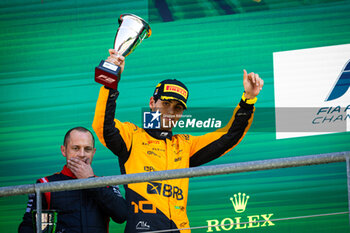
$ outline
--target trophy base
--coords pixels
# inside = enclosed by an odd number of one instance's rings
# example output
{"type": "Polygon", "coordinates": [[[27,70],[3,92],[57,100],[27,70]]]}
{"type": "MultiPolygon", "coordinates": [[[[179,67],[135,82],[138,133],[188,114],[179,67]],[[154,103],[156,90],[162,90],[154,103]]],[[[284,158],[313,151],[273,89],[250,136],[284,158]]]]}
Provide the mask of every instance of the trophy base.
{"type": "Polygon", "coordinates": [[[119,80],[120,80],[121,69],[120,67],[108,62],[101,60],[99,66],[95,67],[95,81],[108,87],[113,89],[117,89],[119,80]]]}

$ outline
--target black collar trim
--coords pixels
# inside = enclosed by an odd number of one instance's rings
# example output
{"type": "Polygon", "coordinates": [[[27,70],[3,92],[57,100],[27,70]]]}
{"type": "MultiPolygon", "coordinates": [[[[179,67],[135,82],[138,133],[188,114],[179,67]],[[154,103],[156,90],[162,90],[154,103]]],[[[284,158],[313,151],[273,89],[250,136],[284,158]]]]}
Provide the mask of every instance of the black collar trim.
{"type": "Polygon", "coordinates": [[[166,138],[171,140],[172,138],[172,132],[170,131],[165,131],[158,129],[145,129],[146,132],[153,137],[157,139],[163,140],[167,139],[166,138]]]}

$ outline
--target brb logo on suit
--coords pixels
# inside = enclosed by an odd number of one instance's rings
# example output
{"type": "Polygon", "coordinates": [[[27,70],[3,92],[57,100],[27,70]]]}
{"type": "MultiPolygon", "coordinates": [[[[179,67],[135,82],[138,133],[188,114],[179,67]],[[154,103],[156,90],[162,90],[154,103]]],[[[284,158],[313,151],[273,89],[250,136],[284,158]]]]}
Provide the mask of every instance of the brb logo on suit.
{"type": "Polygon", "coordinates": [[[276,122],[276,139],[336,133],[350,131],[350,95],[348,90],[350,86],[350,44],[339,45],[279,52],[273,53],[274,67],[275,110],[276,122]]]}

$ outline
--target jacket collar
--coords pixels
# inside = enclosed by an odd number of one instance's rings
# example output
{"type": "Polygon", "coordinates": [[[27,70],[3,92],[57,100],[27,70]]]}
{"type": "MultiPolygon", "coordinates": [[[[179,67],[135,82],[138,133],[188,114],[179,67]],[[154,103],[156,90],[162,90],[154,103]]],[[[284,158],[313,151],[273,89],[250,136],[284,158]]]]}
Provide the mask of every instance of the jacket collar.
{"type": "Polygon", "coordinates": [[[146,132],[153,137],[157,139],[163,140],[168,139],[170,139],[171,141],[172,136],[172,132],[170,131],[166,131],[158,129],[145,129],[146,132]]]}
{"type": "Polygon", "coordinates": [[[65,164],[61,172],[61,174],[62,174],[69,177],[76,179],[77,178],[65,164]]]}

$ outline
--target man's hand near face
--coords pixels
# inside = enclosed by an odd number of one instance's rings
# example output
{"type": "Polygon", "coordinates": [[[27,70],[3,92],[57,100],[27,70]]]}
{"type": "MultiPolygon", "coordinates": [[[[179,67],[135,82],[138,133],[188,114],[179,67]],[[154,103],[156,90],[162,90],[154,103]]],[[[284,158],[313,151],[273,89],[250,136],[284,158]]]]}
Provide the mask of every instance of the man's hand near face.
{"type": "Polygon", "coordinates": [[[94,173],[90,163],[86,162],[83,161],[77,158],[72,158],[68,160],[67,161],[67,166],[78,179],[88,178],[94,176],[94,173]]]}

